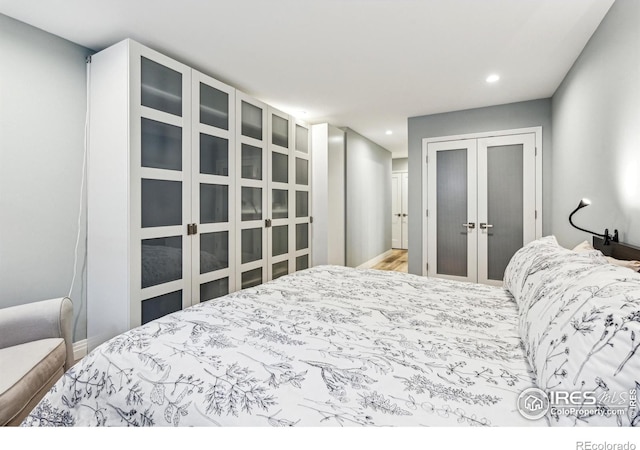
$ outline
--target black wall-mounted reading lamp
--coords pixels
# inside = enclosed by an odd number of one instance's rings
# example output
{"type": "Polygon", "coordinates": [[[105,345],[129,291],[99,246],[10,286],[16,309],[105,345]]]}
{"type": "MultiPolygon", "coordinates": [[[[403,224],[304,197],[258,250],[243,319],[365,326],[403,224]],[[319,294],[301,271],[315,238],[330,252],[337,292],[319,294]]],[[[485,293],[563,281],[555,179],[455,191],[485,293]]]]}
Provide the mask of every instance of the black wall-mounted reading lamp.
{"type": "Polygon", "coordinates": [[[575,225],[572,220],[572,216],[579,210],[591,204],[590,200],[583,198],[580,202],[576,209],[569,215],[569,221],[572,226],[577,229],[581,231],[589,233],[604,239],[604,245],[609,245],[610,241],[618,242],[618,229],[614,230],[613,236],[609,235],[609,231],[607,227],[602,235],[582,228],[575,225]]]}

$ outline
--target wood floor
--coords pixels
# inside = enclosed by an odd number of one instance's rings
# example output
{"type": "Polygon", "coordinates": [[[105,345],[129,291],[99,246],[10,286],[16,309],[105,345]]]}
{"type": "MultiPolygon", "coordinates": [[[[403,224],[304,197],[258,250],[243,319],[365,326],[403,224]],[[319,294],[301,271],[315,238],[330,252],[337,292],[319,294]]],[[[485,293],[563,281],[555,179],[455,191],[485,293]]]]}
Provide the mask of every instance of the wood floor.
{"type": "Polygon", "coordinates": [[[393,249],[392,254],[379,263],[372,268],[382,270],[396,271],[401,272],[408,272],[408,250],[393,249]]]}

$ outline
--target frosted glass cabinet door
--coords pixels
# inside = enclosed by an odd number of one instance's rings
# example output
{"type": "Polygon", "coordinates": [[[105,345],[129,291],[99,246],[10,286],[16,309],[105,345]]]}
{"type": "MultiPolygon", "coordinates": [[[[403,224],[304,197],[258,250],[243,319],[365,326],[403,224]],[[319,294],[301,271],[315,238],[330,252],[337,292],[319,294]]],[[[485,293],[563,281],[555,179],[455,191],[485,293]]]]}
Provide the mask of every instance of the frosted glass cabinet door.
{"type": "Polygon", "coordinates": [[[129,50],[130,90],[131,107],[129,111],[130,155],[131,223],[130,238],[131,278],[135,293],[131,302],[130,317],[131,327],[191,305],[191,241],[186,232],[186,226],[192,218],[191,191],[192,168],[191,99],[190,93],[191,69],[165,56],[132,42],[129,50]]]}
{"type": "Polygon", "coordinates": [[[195,178],[192,183],[192,223],[198,226],[196,231],[189,238],[192,243],[192,293],[193,303],[211,300],[228,293],[231,287],[235,288],[236,232],[233,224],[235,220],[235,172],[236,168],[235,147],[236,142],[235,101],[235,89],[196,71],[192,72],[192,113],[197,120],[192,121],[193,144],[192,157],[192,168],[195,178]]]}
{"type": "Polygon", "coordinates": [[[302,122],[297,121],[294,128],[295,138],[295,150],[293,155],[294,167],[294,186],[295,216],[294,220],[295,226],[293,236],[294,236],[295,256],[294,264],[295,270],[302,270],[308,268],[311,260],[311,227],[312,229],[311,207],[310,203],[311,199],[310,191],[311,181],[310,136],[308,125],[302,122]]]}
{"type": "Polygon", "coordinates": [[[241,289],[259,284],[267,280],[268,271],[267,262],[269,258],[267,223],[269,223],[269,178],[268,166],[270,158],[268,151],[268,143],[271,139],[268,129],[268,109],[267,105],[236,90],[236,122],[237,130],[236,155],[237,164],[235,181],[236,197],[236,225],[238,235],[235,252],[239,259],[235,267],[236,283],[233,289],[241,289]]]}

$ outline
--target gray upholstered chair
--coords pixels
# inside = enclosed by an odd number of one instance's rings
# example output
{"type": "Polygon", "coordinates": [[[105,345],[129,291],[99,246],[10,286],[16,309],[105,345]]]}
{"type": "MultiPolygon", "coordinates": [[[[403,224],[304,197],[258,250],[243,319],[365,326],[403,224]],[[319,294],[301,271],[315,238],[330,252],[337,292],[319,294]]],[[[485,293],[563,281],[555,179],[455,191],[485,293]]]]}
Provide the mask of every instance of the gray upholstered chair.
{"type": "Polygon", "coordinates": [[[73,308],[71,300],[65,297],[0,309],[0,425],[19,425],[22,421],[62,375],[73,365],[72,332],[73,308]]]}

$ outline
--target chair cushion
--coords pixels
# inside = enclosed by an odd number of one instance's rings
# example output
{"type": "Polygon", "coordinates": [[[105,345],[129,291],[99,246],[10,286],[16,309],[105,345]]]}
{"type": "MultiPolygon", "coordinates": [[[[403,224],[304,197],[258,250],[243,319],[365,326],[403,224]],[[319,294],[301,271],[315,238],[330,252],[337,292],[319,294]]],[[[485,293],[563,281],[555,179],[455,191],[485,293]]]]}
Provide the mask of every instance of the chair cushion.
{"type": "Polygon", "coordinates": [[[49,338],[0,349],[0,425],[19,425],[20,421],[24,418],[64,372],[64,365],[66,357],[65,341],[60,338],[49,338]]]}

